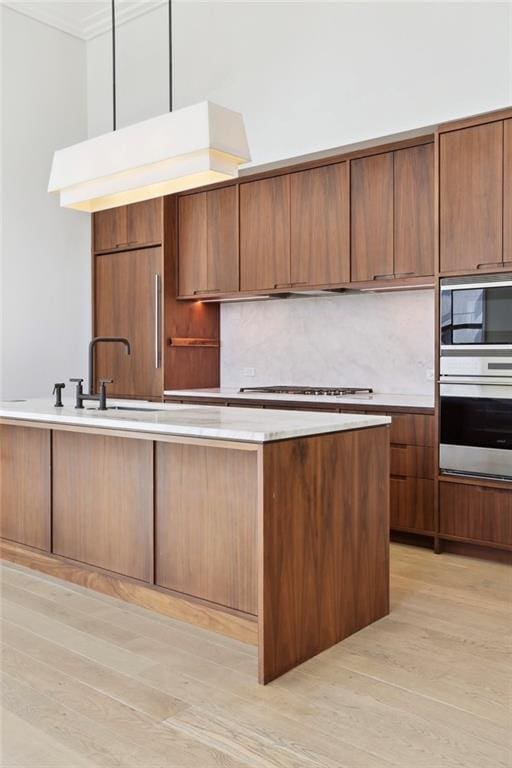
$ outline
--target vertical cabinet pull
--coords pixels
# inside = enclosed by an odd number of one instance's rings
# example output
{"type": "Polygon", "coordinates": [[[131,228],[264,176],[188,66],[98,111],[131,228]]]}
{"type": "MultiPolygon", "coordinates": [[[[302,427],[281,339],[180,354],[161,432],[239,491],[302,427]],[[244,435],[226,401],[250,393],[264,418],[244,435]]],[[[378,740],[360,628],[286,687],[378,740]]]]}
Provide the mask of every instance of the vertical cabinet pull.
{"type": "Polygon", "coordinates": [[[161,364],[161,279],[159,274],[155,274],[154,279],[154,317],[155,321],[154,336],[155,350],[154,348],[155,360],[155,368],[160,368],[161,364]]]}

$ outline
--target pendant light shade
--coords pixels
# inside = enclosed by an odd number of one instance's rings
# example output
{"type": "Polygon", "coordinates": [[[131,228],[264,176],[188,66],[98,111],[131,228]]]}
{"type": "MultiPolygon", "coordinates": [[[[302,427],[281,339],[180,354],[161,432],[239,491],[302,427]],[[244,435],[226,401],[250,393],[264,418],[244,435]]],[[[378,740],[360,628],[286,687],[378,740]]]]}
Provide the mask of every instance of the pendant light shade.
{"type": "Polygon", "coordinates": [[[92,212],[153,198],[237,177],[239,165],[249,161],[250,157],[242,115],[208,101],[174,111],[56,151],[54,155],[49,184],[49,192],[59,192],[61,206],[92,212]]]}

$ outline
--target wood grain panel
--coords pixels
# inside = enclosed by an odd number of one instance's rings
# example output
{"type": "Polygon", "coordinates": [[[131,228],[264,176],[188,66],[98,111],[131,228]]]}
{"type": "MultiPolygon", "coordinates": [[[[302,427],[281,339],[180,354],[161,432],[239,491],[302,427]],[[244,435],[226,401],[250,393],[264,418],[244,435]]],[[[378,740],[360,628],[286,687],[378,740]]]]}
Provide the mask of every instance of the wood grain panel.
{"type": "Polygon", "coordinates": [[[434,446],[435,442],[434,438],[435,424],[434,416],[418,414],[394,414],[390,414],[392,418],[391,431],[391,443],[395,444],[423,446],[434,446]]]}
{"type": "Polygon", "coordinates": [[[238,186],[233,186],[207,192],[207,291],[227,293],[239,290],[239,250],[238,205],[238,186]]]}
{"type": "Polygon", "coordinates": [[[98,212],[93,214],[94,250],[98,251],[114,249],[118,248],[121,244],[128,245],[127,206],[121,206],[116,208],[98,212]]]}
{"type": "Polygon", "coordinates": [[[242,291],[273,289],[290,285],[290,176],[286,175],[259,181],[245,183],[240,185],[240,287],[242,291]]]}
{"type": "Polygon", "coordinates": [[[391,476],[391,512],[390,519],[392,528],[404,528],[410,530],[416,530],[420,532],[434,532],[434,484],[433,480],[410,477],[397,477],[391,476]]]}
{"type": "Polygon", "coordinates": [[[127,228],[128,240],[130,244],[144,245],[153,244],[161,244],[162,240],[163,210],[163,200],[161,197],[132,204],[127,207],[127,228]]]}
{"type": "Polygon", "coordinates": [[[127,355],[124,346],[117,344],[99,344],[96,349],[96,388],[99,378],[114,378],[114,383],[108,386],[108,394],[148,397],[161,396],[163,391],[163,368],[156,367],[155,352],[155,275],[162,273],[162,257],[160,248],[147,248],[95,256],[95,335],[127,337],[131,345],[131,355],[127,355]]]}
{"type": "Polygon", "coordinates": [[[291,174],[291,283],[298,285],[324,285],[349,282],[350,278],[349,188],[348,173],[348,163],[344,162],[298,173],[291,174]]]}
{"type": "Polygon", "coordinates": [[[156,583],[164,587],[254,615],[257,611],[257,461],[255,453],[214,448],[158,443],[156,449],[156,583]]]}
{"type": "Polygon", "coordinates": [[[264,684],[389,612],[389,428],[383,427],[265,444],[263,451],[264,501],[262,512],[262,545],[259,619],[260,629],[259,679],[264,684]],[[294,483],[282,482],[286,476],[293,476],[294,483]]]}
{"type": "Polygon", "coordinates": [[[434,479],[434,473],[435,459],[434,448],[413,446],[411,445],[397,445],[391,444],[391,474],[406,477],[416,477],[434,479]]]}
{"type": "Polygon", "coordinates": [[[207,193],[203,192],[178,198],[179,226],[179,295],[184,296],[193,295],[195,291],[202,291],[208,288],[207,271],[207,193]]]}
{"type": "Polygon", "coordinates": [[[503,213],[504,217],[503,226],[504,231],[503,254],[503,258],[507,269],[512,269],[512,119],[504,120],[504,184],[503,213]]]}
{"type": "Polygon", "coordinates": [[[463,538],[506,545],[512,545],[512,490],[501,490],[474,485],[440,482],[440,532],[463,538]]]}
{"type": "Polygon", "coordinates": [[[164,379],[164,389],[206,387],[219,387],[219,349],[206,349],[199,347],[193,349],[185,348],[179,349],[168,345],[171,338],[203,338],[219,340],[219,305],[197,301],[181,301],[177,299],[178,291],[178,200],[176,196],[169,196],[164,199],[164,379]]]}
{"type": "Polygon", "coordinates": [[[382,154],[351,161],[351,281],[366,281],[386,277],[393,277],[394,270],[393,257],[393,152],[382,154]]]}
{"type": "Polygon", "coordinates": [[[56,431],[53,436],[53,550],[56,554],[145,581],[152,581],[153,511],[153,447],[150,441],[56,431]]]}
{"type": "Polygon", "coordinates": [[[502,242],[503,226],[503,122],[499,121],[442,134],[439,139],[440,155],[440,272],[474,270],[483,265],[501,265],[503,258],[502,242]]]}
{"type": "Polygon", "coordinates": [[[394,153],[394,272],[397,277],[430,275],[434,273],[434,144],[426,144],[421,146],[400,150],[394,153]]]}
{"type": "Polygon", "coordinates": [[[45,550],[50,550],[51,480],[51,465],[50,430],[20,426],[0,425],[0,537],[45,550]]]}

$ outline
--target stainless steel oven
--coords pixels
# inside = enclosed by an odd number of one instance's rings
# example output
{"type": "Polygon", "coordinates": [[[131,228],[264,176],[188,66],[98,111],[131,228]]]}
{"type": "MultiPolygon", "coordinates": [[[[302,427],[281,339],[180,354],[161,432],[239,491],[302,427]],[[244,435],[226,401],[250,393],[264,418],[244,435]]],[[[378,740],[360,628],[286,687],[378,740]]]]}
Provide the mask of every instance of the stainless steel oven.
{"type": "Polygon", "coordinates": [[[509,274],[478,277],[444,279],[441,283],[440,328],[440,468],[441,472],[512,480],[512,280],[509,274]]]}
{"type": "Polygon", "coordinates": [[[440,329],[441,351],[479,351],[488,352],[504,350],[512,350],[512,274],[499,274],[485,276],[444,279],[441,284],[441,318],[440,329]]]}

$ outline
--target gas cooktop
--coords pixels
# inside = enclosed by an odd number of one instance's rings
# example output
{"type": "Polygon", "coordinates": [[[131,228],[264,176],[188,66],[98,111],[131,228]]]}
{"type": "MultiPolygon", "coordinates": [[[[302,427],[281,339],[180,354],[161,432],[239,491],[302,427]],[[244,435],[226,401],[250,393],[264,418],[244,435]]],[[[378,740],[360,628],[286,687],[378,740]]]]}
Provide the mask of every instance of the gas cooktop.
{"type": "Polygon", "coordinates": [[[256,393],[273,394],[313,395],[324,396],[337,396],[363,394],[372,394],[373,390],[370,388],[330,387],[302,386],[291,386],[278,385],[274,386],[250,387],[241,387],[239,393],[248,393],[252,392],[256,393]]]}

